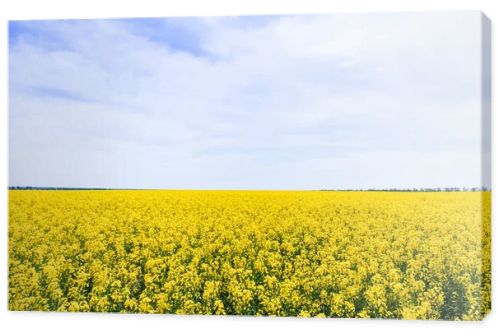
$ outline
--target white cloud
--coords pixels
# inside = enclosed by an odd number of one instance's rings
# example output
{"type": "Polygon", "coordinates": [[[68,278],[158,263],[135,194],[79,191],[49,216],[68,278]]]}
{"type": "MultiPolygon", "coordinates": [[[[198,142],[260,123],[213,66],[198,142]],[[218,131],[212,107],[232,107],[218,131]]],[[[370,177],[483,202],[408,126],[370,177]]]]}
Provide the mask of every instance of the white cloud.
{"type": "Polygon", "coordinates": [[[416,13],[412,14],[285,16],[262,19],[236,18],[165,19],[150,27],[147,20],[52,21],[16,23],[24,28],[13,39],[10,50],[10,185],[181,188],[258,188],[303,189],[389,187],[480,186],[480,15],[476,13],[416,13]],[[168,33],[174,26],[180,37],[168,33]]]}

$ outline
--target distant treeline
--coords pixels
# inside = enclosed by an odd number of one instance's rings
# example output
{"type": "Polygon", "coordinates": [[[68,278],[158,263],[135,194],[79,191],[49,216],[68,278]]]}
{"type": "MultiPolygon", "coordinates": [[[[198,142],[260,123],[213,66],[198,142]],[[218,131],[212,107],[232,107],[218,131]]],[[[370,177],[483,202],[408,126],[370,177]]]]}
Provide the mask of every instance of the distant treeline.
{"type": "MultiPolygon", "coordinates": [[[[399,188],[381,189],[320,189],[320,191],[361,191],[384,192],[475,192],[490,191],[491,189],[484,187],[474,187],[470,188],[464,187],[446,187],[442,188],[411,188],[403,189],[399,188]]],[[[8,190],[148,190],[146,189],[118,188],[87,188],[57,187],[47,187],[17,186],[10,186],[8,190]]]]}
{"type": "Polygon", "coordinates": [[[490,191],[491,189],[484,187],[475,187],[469,188],[465,187],[459,188],[461,187],[445,187],[443,188],[411,188],[403,189],[399,188],[381,189],[341,189],[343,190],[337,189],[321,189],[321,191],[363,191],[384,192],[477,192],[490,191]]]}
{"type": "Polygon", "coordinates": [[[42,187],[22,186],[11,186],[10,185],[9,190],[114,190],[111,188],[82,188],[62,187],[42,187]]]}

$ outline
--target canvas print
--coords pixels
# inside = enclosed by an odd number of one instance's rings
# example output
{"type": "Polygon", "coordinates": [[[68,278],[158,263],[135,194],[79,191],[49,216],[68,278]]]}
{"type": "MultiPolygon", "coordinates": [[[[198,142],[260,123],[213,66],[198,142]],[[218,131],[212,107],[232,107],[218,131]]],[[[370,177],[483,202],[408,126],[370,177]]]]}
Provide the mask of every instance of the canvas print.
{"type": "Polygon", "coordinates": [[[351,318],[482,320],[491,308],[491,266],[490,21],[480,12],[425,12],[413,13],[274,15],[259,16],[33,20],[9,22],[9,92],[8,309],[14,311],[98,312],[351,318]]]}

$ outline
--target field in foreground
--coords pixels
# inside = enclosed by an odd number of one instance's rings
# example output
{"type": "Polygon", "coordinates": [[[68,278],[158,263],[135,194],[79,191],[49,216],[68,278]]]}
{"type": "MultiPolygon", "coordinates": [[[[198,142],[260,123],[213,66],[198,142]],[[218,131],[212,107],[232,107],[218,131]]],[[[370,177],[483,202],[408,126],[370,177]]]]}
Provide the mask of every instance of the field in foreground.
{"type": "Polygon", "coordinates": [[[214,314],[441,319],[480,320],[490,310],[490,193],[470,192],[447,193],[264,191],[22,191],[10,190],[9,198],[9,310],[30,310],[214,314]]]}

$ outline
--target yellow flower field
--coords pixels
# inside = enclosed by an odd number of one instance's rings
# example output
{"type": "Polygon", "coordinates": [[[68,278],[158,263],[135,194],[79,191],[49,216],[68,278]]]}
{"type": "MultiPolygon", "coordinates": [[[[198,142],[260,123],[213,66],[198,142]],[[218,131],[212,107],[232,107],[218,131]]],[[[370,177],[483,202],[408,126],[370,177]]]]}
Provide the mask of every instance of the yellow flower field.
{"type": "Polygon", "coordinates": [[[9,190],[9,310],[22,310],[173,313],[182,314],[215,314],[426,319],[479,320],[490,310],[490,192],[369,192],[291,191],[177,191],[103,190],[67,191],[9,190]]]}

